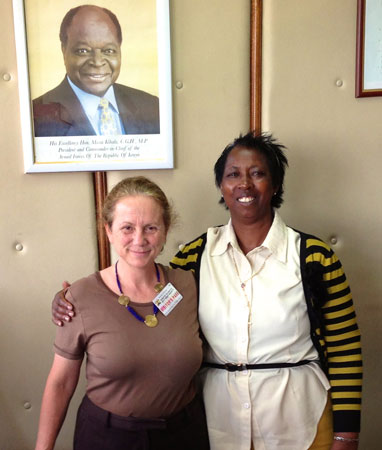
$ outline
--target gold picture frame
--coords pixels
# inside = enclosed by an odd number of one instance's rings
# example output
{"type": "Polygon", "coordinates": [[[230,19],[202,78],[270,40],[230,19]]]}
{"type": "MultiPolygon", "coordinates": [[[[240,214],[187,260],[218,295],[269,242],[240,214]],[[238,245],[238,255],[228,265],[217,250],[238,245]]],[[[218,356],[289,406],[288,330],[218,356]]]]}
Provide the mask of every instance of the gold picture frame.
{"type": "Polygon", "coordinates": [[[108,9],[116,15],[122,28],[121,67],[117,82],[113,85],[122,125],[120,133],[112,137],[99,135],[85,115],[80,103],[67,82],[66,71],[63,61],[59,32],[62,19],[69,10],[86,3],[75,0],[13,0],[14,20],[16,41],[21,122],[25,173],[46,172],[100,171],[173,168],[171,56],[169,16],[169,0],[143,0],[139,2],[126,2],[122,0],[94,0],[90,4],[108,9]],[[65,115],[61,115],[65,96],[61,93],[60,100],[51,97],[65,83],[70,92],[72,116],[66,121],[68,108],[64,109],[65,115]],[[145,127],[146,121],[146,92],[160,100],[151,101],[155,127],[145,127]],[[88,127],[84,133],[79,127],[74,131],[62,131],[63,124],[73,123],[78,110],[81,114],[81,123],[88,127]],[[44,121],[44,134],[39,134],[37,122],[42,116],[44,121]],[[45,96],[50,100],[42,100],[44,106],[36,114],[36,102],[45,96]],[[135,126],[136,114],[140,110],[139,125],[135,126]],[[123,117],[119,106],[123,104],[123,117]]]}

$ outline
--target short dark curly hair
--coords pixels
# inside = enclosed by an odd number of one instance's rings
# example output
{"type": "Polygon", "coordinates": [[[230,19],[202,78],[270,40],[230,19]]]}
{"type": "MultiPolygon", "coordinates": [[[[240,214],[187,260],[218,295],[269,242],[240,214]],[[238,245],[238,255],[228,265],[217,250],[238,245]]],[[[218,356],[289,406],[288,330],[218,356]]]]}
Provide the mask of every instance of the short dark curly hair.
{"type": "Polygon", "coordinates": [[[114,13],[109,10],[105,8],[94,5],[82,5],[77,7],[76,7],[69,10],[64,17],[61,24],[60,29],[59,35],[62,46],[66,48],[68,37],[67,32],[76,14],[82,9],[88,7],[96,8],[102,11],[109,16],[115,26],[117,35],[118,42],[121,46],[122,40],[122,32],[120,24],[117,18],[114,13]]]}
{"type": "MultiPolygon", "coordinates": [[[[241,135],[232,142],[227,145],[216,162],[214,167],[215,181],[217,187],[221,186],[227,158],[230,153],[234,148],[241,147],[250,150],[257,151],[265,157],[271,175],[273,187],[279,187],[272,199],[271,206],[275,208],[279,208],[283,202],[284,182],[285,171],[288,164],[288,160],[284,153],[285,146],[277,142],[275,138],[270,134],[265,133],[256,135],[254,131],[251,131],[245,135],[241,135]]],[[[219,203],[225,204],[222,197],[219,203]]]]}

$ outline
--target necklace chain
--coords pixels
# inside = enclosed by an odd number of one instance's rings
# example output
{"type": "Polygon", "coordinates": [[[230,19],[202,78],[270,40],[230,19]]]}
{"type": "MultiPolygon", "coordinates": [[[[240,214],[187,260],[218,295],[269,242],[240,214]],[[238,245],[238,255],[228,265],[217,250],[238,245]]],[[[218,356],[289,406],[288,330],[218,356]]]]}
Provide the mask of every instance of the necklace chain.
{"type": "MultiPolygon", "coordinates": [[[[238,278],[240,282],[240,286],[244,295],[245,299],[246,299],[249,310],[248,321],[248,327],[252,326],[251,325],[252,307],[252,301],[249,301],[249,299],[245,290],[246,286],[246,283],[251,280],[257,275],[259,274],[264,267],[267,260],[270,256],[270,254],[269,254],[265,257],[263,262],[260,268],[256,271],[246,280],[242,281],[240,276],[233,249],[231,247],[231,254],[234,264],[236,273],[238,278]]],[[[255,263],[256,261],[256,256],[255,258],[255,263]]]]}
{"type": "MultiPolygon", "coordinates": [[[[138,320],[142,322],[147,326],[151,328],[157,326],[158,320],[156,316],[159,310],[157,306],[153,303],[153,314],[147,315],[144,318],[135,311],[129,304],[131,299],[127,296],[123,294],[122,287],[120,282],[117,268],[118,260],[115,265],[115,270],[116,280],[119,290],[121,294],[119,298],[118,297],[118,302],[123,306],[125,306],[128,311],[138,320]]],[[[157,283],[155,284],[154,289],[156,292],[160,292],[164,287],[162,283],[160,283],[160,274],[159,269],[156,263],[154,263],[156,272],[157,283]]]]}

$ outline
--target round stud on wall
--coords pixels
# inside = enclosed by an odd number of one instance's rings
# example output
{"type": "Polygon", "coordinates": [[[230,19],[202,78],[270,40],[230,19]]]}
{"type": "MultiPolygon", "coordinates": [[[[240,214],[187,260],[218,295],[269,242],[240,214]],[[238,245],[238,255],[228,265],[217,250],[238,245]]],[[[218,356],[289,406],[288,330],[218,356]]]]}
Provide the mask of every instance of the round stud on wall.
{"type": "Polygon", "coordinates": [[[338,242],[338,238],[335,236],[331,236],[329,240],[331,241],[329,242],[333,245],[336,245],[338,242]]]}
{"type": "Polygon", "coordinates": [[[343,85],[343,81],[341,79],[337,79],[335,83],[337,87],[342,87],[343,85]]]}
{"type": "Polygon", "coordinates": [[[24,248],[24,246],[20,243],[16,243],[15,246],[15,250],[21,252],[24,248]]]}
{"type": "Polygon", "coordinates": [[[7,82],[11,80],[12,78],[10,74],[8,73],[4,73],[2,76],[3,80],[7,82]]]}
{"type": "Polygon", "coordinates": [[[175,85],[177,89],[182,89],[183,87],[183,82],[179,81],[177,81],[175,85]]]}

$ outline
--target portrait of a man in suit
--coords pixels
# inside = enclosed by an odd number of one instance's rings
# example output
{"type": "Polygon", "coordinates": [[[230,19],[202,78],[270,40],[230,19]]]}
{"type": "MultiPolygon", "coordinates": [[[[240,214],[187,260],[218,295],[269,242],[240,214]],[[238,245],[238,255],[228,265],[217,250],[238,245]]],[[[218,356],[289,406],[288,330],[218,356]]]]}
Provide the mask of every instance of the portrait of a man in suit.
{"type": "Polygon", "coordinates": [[[118,19],[110,10],[92,5],[84,5],[69,10],[61,23],[60,32],[61,47],[66,71],[64,79],[58,86],[33,100],[33,117],[35,137],[107,135],[140,134],[160,134],[159,111],[159,98],[141,90],[116,83],[121,69],[121,54],[122,32],[118,19]]]}

